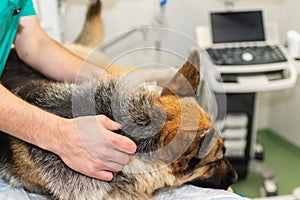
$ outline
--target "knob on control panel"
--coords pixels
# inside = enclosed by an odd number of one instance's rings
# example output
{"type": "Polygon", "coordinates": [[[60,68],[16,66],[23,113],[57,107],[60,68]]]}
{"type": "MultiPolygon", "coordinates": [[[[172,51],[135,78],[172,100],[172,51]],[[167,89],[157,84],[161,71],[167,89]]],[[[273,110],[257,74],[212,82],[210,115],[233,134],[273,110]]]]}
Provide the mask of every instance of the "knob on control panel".
{"type": "Polygon", "coordinates": [[[253,54],[252,54],[248,52],[243,52],[245,53],[242,53],[241,57],[243,61],[248,61],[248,62],[253,60],[254,58],[253,54]]]}

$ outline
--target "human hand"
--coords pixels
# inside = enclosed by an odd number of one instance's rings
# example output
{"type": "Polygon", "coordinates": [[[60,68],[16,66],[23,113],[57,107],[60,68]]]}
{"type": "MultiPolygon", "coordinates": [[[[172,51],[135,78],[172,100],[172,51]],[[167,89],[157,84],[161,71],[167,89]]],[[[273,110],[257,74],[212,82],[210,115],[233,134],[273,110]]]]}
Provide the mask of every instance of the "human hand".
{"type": "Polygon", "coordinates": [[[105,70],[102,74],[101,72],[101,75],[99,75],[98,79],[101,81],[105,82],[118,79],[119,78],[115,75],[106,71],[105,70]]]}
{"type": "Polygon", "coordinates": [[[122,170],[124,165],[126,165],[129,161],[129,154],[133,154],[136,150],[136,146],[133,141],[126,137],[112,132],[114,130],[118,130],[121,126],[103,115],[99,115],[97,116],[90,116],[80,117],[68,120],[71,124],[73,130],[66,132],[59,141],[64,144],[59,145],[60,149],[57,151],[64,163],[74,170],[91,177],[106,181],[112,180],[113,176],[112,172],[117,172],[122,170]]]}

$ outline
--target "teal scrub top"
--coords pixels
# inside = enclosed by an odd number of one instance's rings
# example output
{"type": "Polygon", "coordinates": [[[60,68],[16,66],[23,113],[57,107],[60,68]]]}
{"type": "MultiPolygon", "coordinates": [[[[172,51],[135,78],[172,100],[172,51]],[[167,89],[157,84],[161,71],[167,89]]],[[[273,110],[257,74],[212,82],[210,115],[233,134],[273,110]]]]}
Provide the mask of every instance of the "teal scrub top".
{"type": "Polygon", "coordinates": [[[19,20],[20,22],[20,17],[24,16],[35,15],[35,11],[33,5],[32,0],[0,0],[1,1],[0,6],[0,78],[1,76],[8,56],[18,28],[19,20]]]}

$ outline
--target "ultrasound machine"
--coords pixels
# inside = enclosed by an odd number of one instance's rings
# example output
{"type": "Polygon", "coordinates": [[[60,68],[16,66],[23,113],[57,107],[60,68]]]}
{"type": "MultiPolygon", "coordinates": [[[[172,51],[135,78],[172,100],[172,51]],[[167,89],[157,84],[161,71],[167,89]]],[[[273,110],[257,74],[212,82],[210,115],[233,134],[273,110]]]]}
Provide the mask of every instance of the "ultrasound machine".
{"type": "Polygon", "coordinates": [[[297,73],[291,59],[284,49],[277,40],[272,37],[276,32],[264,24],[263,13],[261,10],[242,11],[218,11],[210,12],[210,26],[200,26],[196,28],[196,38],[197,42],[204,50],[208,63],[205,67],[206,78],[210,89],[213,91],[218,106],[217,121],[222,122],[221,130],[225,143],[227,149],[226,153],[239,175],[240,179],[244,178],[248,172],[254,172],[259,174],[263,178],[264,182],[261,188],[265,196],[273,196],[277,195],[277,186],[275,180],[275,174],[263,162],[263,147],[257,143],[257,120],[258,102],[257,93],[286,89],[292,87],[296,81],[297,73]]]}

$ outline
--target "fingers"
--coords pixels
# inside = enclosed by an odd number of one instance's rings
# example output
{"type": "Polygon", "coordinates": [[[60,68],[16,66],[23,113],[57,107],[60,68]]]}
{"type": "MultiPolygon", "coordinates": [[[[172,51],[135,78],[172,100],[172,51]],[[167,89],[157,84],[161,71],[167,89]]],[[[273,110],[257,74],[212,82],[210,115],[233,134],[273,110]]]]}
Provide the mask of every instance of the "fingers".
{"type": "MultiPolygon", "coordinates": [[[[102,134],[105,134],[106,139],[111,142],[114,146],[114,148],[118,150],[126,153],[131,154],[135,153],[137,148],[135,143],[130,139],[127,137],[114,133],[110,131],[107,131],[102,134]]],[[[121,126],[117,123],[111,120],[107,117],[103,115],[96,116],[100,124],[102,124],[106,129],[111,130],[117,130],[121,128],[121,126]]]]}
{"type": "MultiPolygon", "coordinates": [[[[93,168],[95,169],[83,170],[81,171],[84,175],[94,178],[99,179],[105,181],[111,181],[113,178],[113,173],[111,172],[115,172],[113,170],[109,170],[103,169],[106,167],[101,167],[101,169],[99,169],[96,167],[93,168]]],[[[99,166],[103,166],[102,164],[99,166]]],[[[81,170],[77,170],[79,171],[81,170]]]]}
{"type": "Polygon", "coordinates": [[[122,164],[114,163],[116,162],[105,161],[105,162],[97,160],[99,161],[95,162],[91,161],[91,165],[87,168],[83,169],[82,172],[86,175],[95,178],[105,181],[109,181],[112,180],[113,176],[113,172],[117,172],[122,171],[124,166],[122,164]]]}
{"type": "Polygon", "coordinates": [[[107,117],[103,115],[98,115],[97,118],[98,122],[106,128],[106,129],[111,130],[117,130],[121,128],[121,124],[120,126],[117,122],[115,122],[107,117]]]}
{"type": "Polygon", "coordinates": [[[105,137],[110,141],[113,146],[113,148],[117,150],[128,154],[132,154],[136,152],[137,148],[136,144],[133,141],[127,137],[111,132],[104,132],[105,137]]]}
{"type": "Polygon", "coordinates": [[[114,168],[107,167],[104,163],[99,160],[96,160],[93,158],[88,154],[85,153],[87,152],[83,152],[82,151],[83,155],[75,157],[69,156],[66,157],[62,156],[61,157],[64,163],[72,169],[86,176],[104,181],[111,181],[113,177],[113,173],[111,172],[116,172],[120,171],[120,168],[122,171],[123,166],[114,165],[107,163],[110,166],[114,168]]]}
{"type": "Polygon", "coordinates": [[[119,164],[114,162],[104,162],[103,164],[105,165],[104,169],[108,171],[115,172],[119,172],[123,170],[124,165],[119,164]]]}
{"type": "Polygon", "coordinates": [[[95,174],[94,178],[95,178],[105,181],[111,181],[113,179],[113,175],[112,172],[108,171],[99,171],[99,172],[95,174]]]}
{"type": "Polygon", "coordinates": [[[74,170],[79,172],[87,176],[105,181],[109,181],[112,180],[113,176],[113,172],[118,172],[123,170],[123,164],[121,164],[111,161],[105,161],[93,158],[93,157],[86,152],[81,152],[84,154],[78,158],[79,157],[61,157],[61,158],[64,162],[64,163],[74,170]]]}
{"type": "Polygon", "coordinates": [[[114,165],[111,165],[113,166],[106,164],[112,162],[117,164],[120,165],[125,165],[129,163],[130,159],[128,154],[114,149],[111,149],[111,150],[99,153],[99,157],[98,159],[102,161],[107,166],[111,168],[117,169],[120,167],[114,168],[114,165]]]}
{"type": "Polygon", "coordinates": [[[113,178],[113,172],[115,171],[111,170],[106,170],[100,169],[102,170],[96,170],[84,173],[87,176],[94,178],[99,179],[103,181],[111,181],[113,178]]]}
{"type": "Polygon", "coordinates": [[[98,115],[95,122],[95,116],[88,117],[90,116],[76,118],[76,125],[77,131],[74,140],[76,141],[71,143],[70,147],[64,157],[65,162],[73,169],[91,177],[106,181],[110,181],[113,177],[113,172],[117,172],[122,171],[124,165],[128,164],[130,160],[129,154],[134,154],[137,148],[135,143],[130,139],[124,136],[117,134],[111,131],[120,129],[120,125],[103,115],[98,115]],[[75,144],[76,148],[73,148],[75,144]]]}

